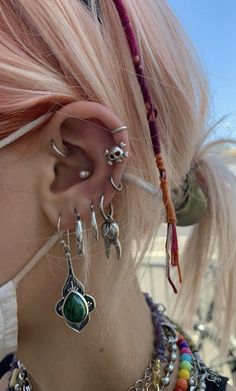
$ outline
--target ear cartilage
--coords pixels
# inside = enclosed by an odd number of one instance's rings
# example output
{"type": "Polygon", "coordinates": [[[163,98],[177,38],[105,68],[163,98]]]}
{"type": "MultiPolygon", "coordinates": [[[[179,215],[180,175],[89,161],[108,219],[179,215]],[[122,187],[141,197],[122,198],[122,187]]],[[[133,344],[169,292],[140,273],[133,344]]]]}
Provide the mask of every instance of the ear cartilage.
{"type": "Polygon", "coordinates": [[[121,163],[123,158],[125,157],[128,158],[128,152],[123,149],[126,145],[122,140],[118,146],[114,146],[109,149],[107,148],[105,151],[105,155],[107,158],[107,164],[111,166],[115,163],[121,163]]]}
{"type": "Polygon", "coordinates": [[[50,141],[50,144],[53,149],[53,150],[57,155],[57,156],[61,157],[65,159],[69,156],[69,152],[66,146],[62,144],[63,150],[62,152],[56,145],[54,140],[52,138],[50,141]]]}
{"type": "Polygon", "coordinates": [[[92,175],[91,171],[87,170],[81,170],[79,173],[79,177],[82,179],[87,179],[92,175]]]}

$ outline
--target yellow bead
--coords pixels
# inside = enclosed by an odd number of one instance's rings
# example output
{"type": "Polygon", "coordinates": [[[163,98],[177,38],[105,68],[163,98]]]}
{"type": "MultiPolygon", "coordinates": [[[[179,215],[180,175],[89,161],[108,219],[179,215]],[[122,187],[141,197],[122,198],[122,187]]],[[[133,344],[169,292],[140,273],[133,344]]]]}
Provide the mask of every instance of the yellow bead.
{"type": "Polygon", "coordinates": [[[190,372],[188,370],[184,369],[180,369],[178,373],[178,377],[181,378],[188,380],[189,380],[190,376],[190,372]]]}

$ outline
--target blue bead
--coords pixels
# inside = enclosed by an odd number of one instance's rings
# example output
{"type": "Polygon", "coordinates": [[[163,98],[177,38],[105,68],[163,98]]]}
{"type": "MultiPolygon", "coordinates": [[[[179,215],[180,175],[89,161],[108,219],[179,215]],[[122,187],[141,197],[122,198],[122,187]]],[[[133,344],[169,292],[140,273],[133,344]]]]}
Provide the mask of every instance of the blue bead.
{"type": "Polygon", "coordinates": [[[188,353],[183,353],[180,357],[180,361],[187,361],[191,363],[192,362],[192,358],[191,355],[187,354],[188,353]]]}

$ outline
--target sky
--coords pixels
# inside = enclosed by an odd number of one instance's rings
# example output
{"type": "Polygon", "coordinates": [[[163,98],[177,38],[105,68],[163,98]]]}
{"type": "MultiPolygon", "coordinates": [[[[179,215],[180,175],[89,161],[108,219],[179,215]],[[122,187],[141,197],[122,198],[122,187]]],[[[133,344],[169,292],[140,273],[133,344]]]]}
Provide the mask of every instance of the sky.
{"type": "Polygon", "coordinates": [[[166,0],[173,10],[190,37],[197,51],[206,72],[210,85],[211,107],[211,119],[216,120],[225,115],[230,115],[224,122],[225,129],[232,136],[236,136],[236,0],[166,0]]]}

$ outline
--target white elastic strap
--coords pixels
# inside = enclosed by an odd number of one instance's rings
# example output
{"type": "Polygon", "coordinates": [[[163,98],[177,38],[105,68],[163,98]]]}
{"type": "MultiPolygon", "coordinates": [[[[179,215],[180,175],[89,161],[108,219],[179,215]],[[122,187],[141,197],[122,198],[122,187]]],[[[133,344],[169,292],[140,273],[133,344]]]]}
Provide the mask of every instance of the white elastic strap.
{"type": "Polygon", "coordinates": [[[59,235],[57,231],[40,249],[33,257],[23,268],[12,280],[16,288],[19,283],[31,270],[38,262],[48,251],[57,241],[59,239],[59,235]]]}
{"type": "Polygon", "coordinates": [[[15,141],[22,136],[26,134],[37,126],[41,124],[53,114],[51,113],[46,113],[34,120],[20,128],[16,131],[12,133],[8,136],[0,141],[0,149],[10,144],[15,141]]]}

